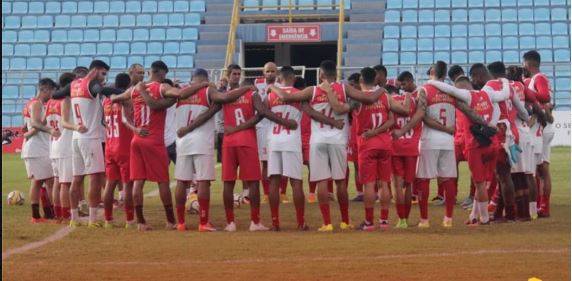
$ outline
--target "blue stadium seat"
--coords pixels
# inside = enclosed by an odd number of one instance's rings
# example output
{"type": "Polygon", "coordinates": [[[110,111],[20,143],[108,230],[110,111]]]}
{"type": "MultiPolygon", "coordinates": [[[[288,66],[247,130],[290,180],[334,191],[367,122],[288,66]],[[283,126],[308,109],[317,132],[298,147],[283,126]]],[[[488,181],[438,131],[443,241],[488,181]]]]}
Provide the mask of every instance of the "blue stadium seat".
{"type": "Polygon", "coordinates": [[[533,35],[535,34],[534,25],[535,24],[529,23],[520,23],[519,26],[519,34],[522,35],[533,35]]]}
{"type": "Polygon", "coordinates": [[[127,67],[126,64],[127,60],[126,57],[122,56],[113,56],[115,57],[111,57],[110,63],[110,67],[114,69],[123,69],[127,67]]]}
{"type": "Polygon", "coordinates": [[[80,44],[76,43],[69,43],[65,45],[64,50],[66,56],[77,56],[81,54],[81,51],[80,44]]]}
{"type": "Polygon", "coordinates": [[[519,63],[519,56],[520,58],[518,51],[503,51],[503,62],[508,63],[519,63]]]}
{"type": "Polygon", "coordinates": [[[21,27],[20,26],[20,17],[18,16],[6,16],[4,19],[4,28],[9,28],[13,29],[21,27]]]}
{"type": "Polygon", "coordinates": [[[467,38],[465,37],[453,37],[451,43],[451,49],[454,50],[467,50],[467,38]]]}
{"type": "Polygon", "coordinates": [[[534,5],[537,6],[549,6],[550,4],[550,0],[534,0],[534,5]]]}
{"type": "Polygon", "coordinates": [[[536,47],[535,38],[531,36],[521,36],[519,40],[520,45],[520,49],[535,49],[536,47]]]}
{"type": "Polygon", "coordinates": [[[15,45],[14,54],[16,56],[29,56],[31,51],[31,49],[30,45],[26,44],[17,44],[15,45]]]}
{"type": "Polygon", "coordinates": [[[67,35],[68,41],[73,42],[83,42],[83,30],[79,29],[72,29],[67,32],[67,35]]]}
{"type": "Polygon", "coordinates": [[[401,9],[402,5],[402,1],[400,0],[389,0],[385,1],[387,2],[386,8],[389,9],[401,9]]]}
{"type": "Polygon", "coordinates": [[[82,43],[81,46],[81,55],[96,55],[96,44],[94,43],[82,43]]]}
{"type": "Polygon", "coordinates": [[[174,4],[174,8],[173,6],[174,12],[188,12],[189,10],[189,1],[175,1],[174,4]]]}
{"type": "Polygon", "coordinates": [[[196,51],[196,47],[194,42],[181,42],[180,45],[180,53],[183,54],[194,54],[196,51]]]}
{"type": "Polygon", "coordinates": [[[151,41],[164,41],[165,39],[165,30],[160,28],[155,28],[150,30],[150,34],[149,36],[151,41]]]}
{"type": "MultiPolygon", "coordinates": [[[[403,51],[416,51],[417,49],[417,44],[419,43],[417,39],[401,39],[400,46],[400,50],[403,51]]],[[[423,40],[425,40],[424,38],[423,40]]]]}
{"type": "Polygon", "coordinates": [[[143,1],[142,4],[142,12],[147,13],[156,13],[157,11],[157,2],[155,1],[143,1]]]}
{"type": "Polygon", "coordinates": [[[61,12],[61,7],[60,2],[56,2],[50,1],[51,2],[47,2],[45,6],[45,13],[48,14],[60,14],[61,12]]]}
{"type": "Polygon", "coordinates": [[[92,60],[92,57],[78,57],[77,60],[77,66],[83,66],[88,67],[92,60]]]}
{"type": "Polygon", "coordinates": [[[37,17],[35,16],[23,16],[21,19],[21,27],[24,28],[36,28],[37,26],[37,17]]]}
{"type": "Polygon", "coordinates": [[[518,25],[515,23],[504,23],[502,26],[502,34],[506,36],[507,35],[518,35],[518,25]]]}
{"type": "Polygon", "coordinates": [[[95,29],[88,29],[84,31],[84,41],[99,41],[99,30],[95,29]]]}
{"type": "Polygon", "coordinates": [[[470,50],[480,50],[484,49],[485,46],[483,37],[469,37],[468,46],[470,50]]]}
{"type": "Polygon", "coordinates": [[[114,29],[102,29],[100,32],[100,40],[103,41],[107,41],[111,42],[116,40],[116,30],[114,29]]]}
{"type": "Polygon", "coordinates": [[[149,14],[139,14],[141,15],[137,15],[137,26],[140,27],[147,26],[151,26],[152,24],[152,16],[149,14]]]}
{"type": "Polygon", "coordinates": [[[19,97],[19,91],[18,86],[12,85],[8,85],[10,86],[2,86],[2,98],[7,98],[14,99],[19,97]]]}
{"type": "Polygon", "coordinates": [[[12,127],[11,117],[7,115],[4,115],[3,113],[2,118],[2,127],[12,127]]]}
{"type": "Polygon", "coordinates": [[[50,32],[47,30],[36,30],[34,33],[34,42],[49,42],[50,40],[50,32]]]}
{"type": "Polygon", "coordinates": [[[132,13],[140,13],[141,11],[141,1],[127,1],[125,7],[125,12],[132,13]]]}
{"type": "Polygon", "coordinates": [[[402,13],[402,17],[401,21],[404,22],[409,22],[413,23],[418,22],[418,14],[417,10],[404,10],[402,13]]]}
{"type": "Polygon", "coordinates": [[[469,0],[468,3],[468,7],[483,7],[484,3],[483,4],[483,0],[469,0]]]}
{"type": "Polygon", "coordinates": [[[554,6],[558,6],[556,5],[560,6],[568,4],[569,6],[570,2],[571,1],[561,0],[551,0],[551,5],[554,6]]]}
{"type": "Polygon", "coordinates": [[[140,29],[135,29],[133,32],[133,41],[148,41],[149,39],[149,30],[144,28],[138,28],[140,29]]]}
{"type": "Polygon", "coordinates": [[[399,34],[400,34],[398,26],[389,26],[385,25],[384,28],[383,34],[384,38],[399,38],[399,34]]]}
{"type": "Polygon", "coordinates": [[[402,4],[404,9],[407,8],[417,9],[418,7],[418,0],[403,0],[403,4],[402,4]]]}
{"type": "Polygon", "coordinates": [[[397,39],[384,39],[383,42],[382,46],[384,51],[399,51],[399,43],[397,39]]]}
{"type": "Polygon", "coordinates": [[[424,51],[433,50],[433,39],[425,38],[421,39],[418,39],[417,42],[417,49],[421,51],[424,51]]]}
{"type": "Polygon", "coordinates": [[[422,25],[418,27],[418,33],[420,38],[433,38],[434,36],[434,30],[432,25],[422,25]]]}
{"type": "Polygon", "coordinates": [[[198,38],[198,34],[197,29],[193,28],[184,28],[182,34],[182,39],[185,40],[197,40],[198,38]]]}
{"type": "Polygon", "coordinates": [[[77,9],[77,2],[75,1],[66,1],[62,3],[62,13],[69,14],[77,14],[78,10],[77,9]]]}
{"type": "Polygon", "coordinates": [[[489,22],[500,22],[501,20],[501,11],[498,9],[487,9],[485,15],[486,21],[489,22]]]}
{"type": "Polygon", "coordinates": [[[555,89],[559,91],[563,91],[568,90],[568,92],[571,88],[571,81],[570,77],[566,77],[568,78],[556,78],[555,81],[555,89]]]}
{"type": "Polygon", "coordinates": [[[143,57],[141,56],[129,56],[127,60],[128,60],[128,65],[131,65],[136,63],[138,64],[142,64],[143,62],[143,57]]]}
{"type": "Polygon", "coordinates": [[[183,56],[178,56],[177,61],[177,67],[186,68],[193,68],[194,66],[194,60],[193,56],[187,55],[181,55],[183,56]]]}
{"type": "Polygon", "coordinates": [[[435,4],[433,0],[427,0],[425,1],[419,1],[419,8],[434,8],[435,6],[435,4]]]}
{"type": "Polygon", "coordinates": [[[434,41],[434,50],[442,51],[443,50],[449,50],[451,49],[450,44],[450,39],[448,38],[436,38],[434,41]]]}
{"type": "Polygon", "coordinates": [[[470,51],[468,57],[468,62],[471,63],[481,63],[485,61],[484,55],[483,51],[470,51]]]}
{"type": "MultiPolygon", "coordinates": [[[[570,63],[570,50],[568,49],[556,49],[558,50],[554,50],[554,61],[557,62],[566,62],[570,63]]],[[[568,85],[570,83],[569,79],[568,81],[568,85]]]]}
{"type": "MultiPolygon", "coordinates": [[[[467,22],[468,17],[468,13],[466,9],[456,9],[452,11],[452,13],[451,20],[454,22],[463,22],[463,23],[467,22]]],[[[454,0],[453,3],[455,2],[454,0]]]]}
{"type": "Polygon", "coordinates": [[[435,61],[439,60],[447,62],[450,62],[450,52],[446,51],[439,51],[434,53],[434,59],[435,61]]]}
{"type": "Polygon", "coordinates": [[[2,44],[2,54],[5,56],[9,56],[13,55],[14,51],[14,46],[11,44],[2,44]]]}
{"type": "Polygon", "coordinates": [[[142,42],[135,42],[131,44],[131,54],[146,54],[146,43],[142,42]]]}
{"type": "Polygon", "coordinates": [[[553,39],[553,47],[556,48],[568,48],[570,47],[569,42],[570,44],[570,38],[565,36],[554,36],[553,39]]]}
{"type": "Polygon", "coordinates": [[[62,70],[71,70],[77,66],[76,59],[75,57],[62,57],[60,60],[60,66],[62,70]]]}
{"type": "Polygon", "coordinates": [[[27,42],[34,42],[34,32],[31,30],[20,30],[18,34],[18,41],[26,43],[27,42]]]}
{"type": "Polygon", "coordinates": [[[500,0],[486,0],[484,1],[485,7],[500,7],[500,0]]]}
{"type": "Polygon", "coordinates": [[[151,42],[147,44],[147,54],[162,54],[163,52],[163,44],[160,42],[151,42]]]}
{"type": "Polygon", "coordinates": [[[551,17],[552,21],[566,21],[568,20],[567,13],[568,12],[567,9],[561,8],[552,8],[551,11],[551,17]]]}
{"type": "Polygon", "coordinates": [[[567,35],[568,33],[569,25],[568,23],[556,22],[557,23],[552,23],[552,34],[555,35],[567,35]]]}
{"type": "MultiPolygon", "coordinates": [[[[191,1],[190,6],[190,11],[193,12],[202,12],[206,11],[205,5],[205,1],[200,0],[198,1],[191,1]]],[[[348,2],[347,0],[346,2],[348,2]]]]}
{"type": "Polygon", "coordinates": [[[481,9],[473,9],[469,10],[469,22],[484,22],[485,18],[484,17],[484,11],[481,9]]]}
{"type": "Polygon", "coordinates": [[[12,5],[12,13],[15,14],[26,14],[28,11],[28,6],[27,2],[14,2],[12,5]]]}
{"type": "Polygon", "coordinates": [[[461,36],[467,36],[467,26],[464,24],[456,24],[452,26],[452,37],[461,36]]]}
{"type": "Polygon", "coordinates": [[[171,1],[159,1],[157,11],[161,13],[169,13],[173,12],[173,2],[171,1]]]}
{"type": "Polygon", "coordinates": [[[181,29],[177,28],[168,28],[166,32],[166,40],[179,40],[182,38],[182,34],[181,29]]]}
{"type": "Polygon", "coordinates": [[[184,24],[184,15],[182,14],[172,14],[170,15],[169,16],[169,26],[183,26],[184,24]]]}
{"type": "Polygon", "coordinates": [[[518,12],[519,21],[533,21],[534,19],[534,13],[532,9],[528,8],[520,8],[519,7],[518,12]]]}
{"type": "Polygon", "coordinates": [[[501,37],[487,37],[486,40],[485,46],[487,50],[494,49],[501,49],[502,47],[501,37]]]}
{"type": "MultiPolygon", "coordinates": [[[[405,25],[401,27],[401,38],[417,38],[417,26],[411,25],[405,25]]],[[[398,35],[397,37],[399,37],[398,35]]]]}
{"type": "Polygon", "coordinates": [[[485,34],[488,36],[492,35],[496,35],[500,36],[501,34],[501,25],[497,23],[487,23],[485,26],[485,34]]]}
{"type": "Polygon", "coordinates": [[[166,42],[164,45],[164,53],[167,54],[178,54],[179,52],[179,43],[177,42],[166,42]]]}
{"type": "Polygon", "coordinates": [[[552,62],[553,60],[552,50],[548,49],[541,49],[536,51],[540,52],[539,53],[542,59],[542,61],[547,62],[552,62]]]}
{"type": "Polygon", "coordinates": [[[418,21],[421,22],[434,22],[434,15],[433,10],[420,10],[418,14],[418,21]]]}
{"type": "Polygon", "coordinates": [[[400,59],[399,64],[404,65],[415,65],[416,63],[416,58],[417,60],[416,53],[414,52],[400,52],[400,59]]]}
{"type": "Polygon", "coordinates": [[[485,35],[484,30],[484,26],[481,24],[470,24],[468,28],[468,35],[471,36],[481,36],[485,35]]]}
{"type": "Polygon", "coordinates": [[[552,45],[552,41],[550,36],[538,36],[537,38],[536,36],[537,48],[543,48],[547,49],[550,48],[550,50],[553,46],[552,45]]]}
{"type": "Polygon", "coordinates": [[[80,13],[89,14],[93,13],[93,2],[91,1],[80,1],[78,4],[78,12],[80,13]]]}
{"type": "Polygon", "coordinates": [[[100,55],[109,55],[113,54],[113,48],[112,43],[98,43],[97,46],[97,54],[100,55]]]}
{"type": "Polygon", "coordinates": [[[56,15],[55,18],[55,27],[69,27],[71,23],[71,20],[69,15],[56,15]]]}
{"type": "Polygon", "coordinates": [[[134,15],[121,15],[120,18],[120,26],[125,27],[132,27],[136,25],[136,20],[134,15]]]}
{"type": "Polygon", "coordinates": [[[51,34],[51,38],[52,42],[66,42],[67,40],[67,31],[65,30],[59,30],[55,29],[57,30],[52,30],[51,34]]]}
{"type": "Polygon", "coordinates": [[[536,35],[550,35],[551,33],[551,27],[549,23],[535,23],[535,31],[536,35]]]}
{"type": "Polygon", "coordinates": [[[151,67],[151,64],[156,61],[161,59],[159,58],[161,57],[154,55],[149,55],[144,57],[144,62],[143,64],[145,68],[147,68],[151,67]]]}
{"type": "Polygon", "coordinates": [[[61,44],[49,44],[47,48],[48,55],[53,56],[60,56],[64,55],[64,46],[61,44]]]}
{"type": "Polygon", "coordinates": [[[96,0],[93,7],[94,13],[100,13],[105,14],[110,12],[110,5],[109,1],[104,1],[98,0],[97,2],[96,0]]]}
{"type": "Polygon", "coordinates": [[[169,17],[165,14],[155,14],[157,15],[153,15],[153,26],[168,26],[169,24],[169,17]]]}
{"type": "Polygon", "coordinates": [[[192,13],[190,14],[186,14],[185,17],[185,24],[188,25],[200,25],[201,21],[200,16],[199,14],[192,13]]]}
{"type": "Polygon", "coordinates": [[[109,65],[110,63],[110,58],[106,56],[97,56],[95,57],[94,58],[94,59],[101,60],[107,64],[109,65]]]}
{"type": "Polygon", "coordinates": [[[315,5],[314,0],[298,0],[298,5],[302,6],[297,8],[300,10],[312,10],[316,8],[312,7],[308,7],[308,5],[315,5]]]}
{"type": "MultiPolygon", "coordinates": [[[[123,42],[116,42],[118,43],[114,43],[114,48],[113,53],[116,55],[127,55],[131,52],[130,51],[129,43],[123,42]]],[[[113,59],[112,60],[113,62],[113,59]]]]}
{"type": "Polygon", "coordinates": [[[534,11],[534,20],[538,22],[539,21],[550,21],[550,12],[548,8],[535,8],[534,11]]]}
{"type": "Polygon", "coordinates": [[[48,15],[42,15],[44,16],[39,16],[37,19],[37,27],[40,28],[53,28],[54,24],[53,19],[53,17],[48,15]]]}
{"type": "Polygon", "coordinates": [[[2,42],[13,43],[17,42],[18,35],[16,31],[4,31],[3,29],[2,34],[2,42]]]}
{"type": "Polygon", "coordinates": [[[97,15],[91,15],[87,17],[87,26],[90,27],[99,27],[103,25],[103,21],[101,16],[97,15]]]}
{"type": "Polygon", "coordinates": [[[115,27],[119,26],[119,19],[117,15],[107,15],[103,16],[103,26],[106,27],[115,27]]]}
{"type": "Polygon", "coordinates": [[[396,23],[401,21],[401,16],[399,11],[395,10],[387,10],[385,13],[385,22],[388,23],[396,23]]]}
{"type": "Polygon", "coordinates": [[[451,2],[451,6],[454,8],[462,8],[467,7],[467,0],[452,0],[451,2]]]}
{"type": "Polygon", "coordinates": [[[44,59],[44,69],[60,69],[60,58],[58,57],[48,57],[44,59]]]}
{"type": "Polygon", "coordinates": [[[131,30],[129,29],[118,29],[117,32],[117,41],[132,41],[133,39],[133,35],[131,30]]]}
{"type": "MultiPolygon", "coordinates": [[[[266,6],[267,7],[264,7],[260,10],[266,11],[270,10],[274,10],[274,11],[278,10],[277,6],[279,6],[279,1],[277,0],[262,0],[262,6],[266,6]],[[268,6],[274,6],[273,8],[268,6]]],[[[323,4],[324,1],[318,1],[317,5],[318,4],[323,4]]],[[[327,0],[324,2],[329,2],[330,5],[331,3],[331,1],[327,1],[327,0]]],[[[322,9],[324,9],[323,7],[322,9]]]]}
{"type": "Polygon", "coordinates": [[[451,20],[450,10],[438,10],[436,11],[435,12],[434,21],[437,22],[450,22],[451,20]]]}
{"type": "Polygon", "coordinates": [[[37,57],[32,57],[27,59],[27,69],[32,70],[41,70],[43,65],[42,64],[42,59],[37,57]]]}
{"type": "Polygon", "coordinates": [[[417,55],[417,63],[420,64],[432,64],[434,61],[434,53],[432,52],[419,52],[417,55]]]}
{"type": "Polygon", "coordinates": [[[451,4],[451,0],[436,0],[435,3],[435,7],[438,8],[450,8],[451,4]]]}
{"type": "Polygon", "coordinates": [[[125,11],[125,2],[123,1],[111,1],[109,7],[110,13],[124,13],[125,11]]]}
{"type": "Polygon", "coordinates": [[[172,67],[176,67],[177,65],[177,57],[172,55],[165,55],[167,56],[163,56],[160,58],[167,66],[172,67]]]}
{"type": "Polygon", "coordinates": [[[516,21],[518,20],[517,15],[517,10],[515,9],[502,9],[502,20],[503,22],[512,21],[516,21]]]}
{"type": "Polygon", "coordinates": [[[10,120],[12,120],[11,125],[11,126],[16,127],[22,127],[23,125],[23,118],[22,118],[19,116],[15,116],[10,120]]]}
{"type": "Polygon", "coordinates": [[[12,10],[12,4],[13,3],[9,2],[2,1],[2,14],[11,14],[12,10]]]}
{"type": "Polygon", "coordinates": [[[519,46],[517,37],[507,36],[503,36],[502,42],[503,48],[504,49],[518,49],[519,46]]]}
{"type": "Polygon", "coordinates": [[[80,27],[84,28],[86,25],[86,17],[83,15],[73,15],[75,16],[71,16],[71,21],[70,26],[73,27],[80,27]]]}
{"type": "Polygon", "coordinates": [[[450,37],[451,35],[450,25],[436,25],[435,28],[435,37],[450,37]]]}

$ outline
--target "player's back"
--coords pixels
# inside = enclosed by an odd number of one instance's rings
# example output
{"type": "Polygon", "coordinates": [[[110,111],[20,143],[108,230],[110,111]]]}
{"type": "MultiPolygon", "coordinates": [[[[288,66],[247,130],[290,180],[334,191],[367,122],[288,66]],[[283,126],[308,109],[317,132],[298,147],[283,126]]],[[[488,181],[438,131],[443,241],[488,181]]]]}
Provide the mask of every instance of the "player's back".
{"type": "Polygon", "coordinates": [[[133,133],[123,122],[122,107],[119,103],[112,103],[110,98],[105,98],[103,101],[103,108],[106,127],[106,154],[117,154],[122,155],[129,154],[129,149],[133,133]]]}
{"type": "Polygon", "coordinates": [[[77,125],[83,126],[88,130],[82,134],[78,131],[73,131],[73,139],[102,139],[103,123],[102,103],[98,97],[94,97],[89,90],[89,84],[91,80],[83,78],[74,80],[71,84],[71,90],[70,90],[73,121],[77,125]]]}
{"type": "MultiPolygon", "coordinates": [[[[522,103],[524,106],[526,100],[525,95],[525,88],[524,84],[519,81],[510,81],[510,85],[514,92],[514,93],[522,103]]],[[[519,129],[519,133],[528,133],[530,129],[528,126],[527,120],[521,120],[520,118],[516,118],[515,122],[518,129],[519,129]]]]}
{"type": "MultiPolygon", "coordinates": [[[[246,122],[255,115],[253,104],[253,99],[254,91],[249,90],[234,102],[223,105],[224,125],[231,127],[236,127],[246,122]]],[[[256,135],[254,127],[249,129],[243,130],[230,134],[225,134],[223,143],[223,147],[240,146],[257,147],[256,135]]]]}
{"type": "Polygon", "coordinates": [[[551,91],[550,82],[548,78],[545,74],[539,72],[530,78],[525,80],[525,84],[526,88],[534,93],[537,99],[541,103],[547,103],[551,101],[551,91]]]}
{"type": "MultiPolygon", "coordinates": [[[[492,121],[493,115],[494,107],[492,102],[488,94],[484,91],[473,90],[471,93],[471,103],[469,106],[488,123],[492,121]]],[[[466,121],[464,134],[467,139],[467,148],[477,148],[480,146],[470,131],[470,128],[474,123],[467,119],[466,121]]]]}
{"type": "MultiPolygon", "coordinates": [[[[135,140],[164,145],[165,122],[166,116],[166,109],[151,109],[146,103],[137,89],[132,89],[131,97],[133,104],[133,118],[135,127],[142,128],[147,128],[149,132],[149,135],[142,137],[138,135],[134,135],[133,138],[135,140]]],[[[157,82],[151,82],[146,84],[148,94],[154,99],[158,99],[162,98],[161,89],[161,83],[157,82]]]]}
{"type": "Polygon", "coordinates": [[[60,100],[50,99],[46,105],[46,119],[48,126],[59,131],[61,134],[59,138],[51,137],[50,158],[54,159],[68,157],[72,155],[70,148],[72,144],[72,139],[73,131],[63,128],[63,116],[62,105],[65,100],[60,100]]]}
{"type": "MultiPolygon", "coordinates": [[[[268,95],[268,106],[273,113],[282,118],[295,120],[298,124],[298,128],[294,130],[289,129],[277,123],[271,123],[271,129],[269,132],[269,147],[271,150],[290,151],[301,151],[301,130],[300,125],[302,117],[301,104],[297,102],[286,103],[282,101],[276,93],[272,92],[268,95]]],[[[291,87],[281,87],[286,93],[296,93],[300,91],[295,88],[291,87]]]]}
{"type": "MultiPolygon", "coordinates": [[[[393,149],[394,155],[418,155],[418,147],[419,141],[421,134],[422,125],[420,122],[416,127],[408,131],[404,135],[397,139],[393,141],[393,149]]],[[[395,114],[395,122],[394,129],[401,129],[409,122],[416,111],[416,104],[415,100],[412,95],[409,114],[405,116],[397,114],[395,114]]],[[[401,103],[405,102],[406,95],[395,95],[392,99],[401,103]]]]}
{"type": "MultiPolygon", "coordinates": [[[[22,158],[49,157],[49,140],[50,136],[47,132],[39,131],[28,139],[23,141],[21,156],[22,158]]],[[[32,110],[32,105],[35,103],[40,103],[41,107],[41,115],[40,117],[43,121],[45,114],[45,108],[41,101],[36,97],[32,97],[26,104],[23,110],[23,116],[26,128],[29,131],[33,129],[32,124],[31,114],[32,110]]]]}
{"type": "MultiPolygon", "coordinates": [[[[455,126],[456,122],[455,114],[456,104],[456,100],[452,97],[440,91],[434,86],[426,84],[423,88],[426,94],[426,115],[440,123],[446,127],[450,127],[455,126]]],[[[454,141],[453,136],[445,132],[431,128],[428,126],[423,126],[420,142],[420,149],[429,149],[452,150],[454,149],[454,141]]]]}
{"type": "MultiPolygon", "coordinates": [[[[515,138],[515,140],[518,144],[519,134],[516,122],[517,116],[517,110],[513,104],[512,99],[515,94],[514,88],[511,86],[509,90],[510,91],[508,99],[504,101],[498,102],[499,110],[500,108],[500,113],[499,122],[507,122],[510,124],[510,128],[512,133],[515,138]]],[[[490,80],[486,83],[485,87],[490,87],[494,91],[499,92],[503,90],[503,83],[499,78],[494,80],[490,80]]]]}
{"type": "MultiPolygon", "coordinates": [[[[212,154],[214,150],[214,142],[208,140],[214,140],[215,124],[215,118],[211,118],[199,127],[195,129],[181,138],[177,138],[177,153],[182,155],[203,154],[212,154]]],[[[176,128],[180,128],[190,126],[196,119],[199,115],[208,110],[211,105],[208,93],[208,87],[206,87],[201,89],[194,95],[186,99],[180,100],[177,102],[176,109],[176,128]]]]}
{"type": "MultiPolygon", "coordinates": [[[[344,126],[341,130],[333,126],[324,124],[313,119],[311,121],[311,141],[314,142],[336,144],[346,144],[348,140],[349,126],[348,114],[336,114],[333,110],[328,101],[327,94],[317,86],[315,86],[310,104],[313,109],[328,117],[335,119],[344,121],[344,126]]],[[[343,84],[336,82],[331,84],[331,88],[335,93],[339,102],[342,103],[346,103],[347,97],[346,98],[345,88],[343,84]]]]}
{"type": "MultiPolygon", "coordinates": [[[[366,140],[362,135],[366,131],[380,127],[388,121],[390,108],[389,107],[389,98],[386,94],[382,94],[377,101],[371,104],[361,104],[357,110],[357,141],[359,152],[372,149],[392,150],[392,144],[390,130],[380,133],[366,140]]],[[[364,90],[364,95],[369,95],[373,94],[374,90],[364,90]]]]}

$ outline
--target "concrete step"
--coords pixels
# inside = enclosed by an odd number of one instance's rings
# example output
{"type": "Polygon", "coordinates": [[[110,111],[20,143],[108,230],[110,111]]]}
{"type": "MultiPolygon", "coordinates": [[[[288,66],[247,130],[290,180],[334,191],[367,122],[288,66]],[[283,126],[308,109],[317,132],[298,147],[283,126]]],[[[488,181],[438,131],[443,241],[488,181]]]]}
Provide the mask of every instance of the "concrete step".
{"type": "Polygon", "coordinates": [[[206,13],[205,16],[205,24],[230,24],[231,18],[230,13],[227,15],[220,15],[218,14],[212,15],[208,13],[206,13]]]}
{"type": "Polygon", "coordinates": [[[228,37],[228,32],[205,32],[201,31],[200,30],[199,35],[200,40],[226,40],[228,37]]]}
{"type": "Polygon", "coordinates": [[[233,6],[232,2],[230,3],[226,2],[222,3],[216,2],[207,1],[206,8],[206,12],[208,13],[212,12],[227,11],[229,12],[232,11],[233,6]]]}
{"type": "Polygon", "coordinates": [[[369,55],[381,55],[382,49],[381,44],[349,44],[351,45],[346,45],[346,52],[350,54],[369,55]]]}
{"type": "Polygon", "coordinates": [[[205,53],[220,53],[224,55],[226,52],[226,44],[222,45],[198,45],[197,48],[197,53],[200,54],[204,52],[205,53]]]}
{"type": "Polygon", "coordinates": [[[351,13],[353,13],[355,9],[356,10],[364,9],[380,11],[378,10],[385,10],[386,2],[387,1],[381,1],[375,0],[377,1],[353,1],[352,4],[352,8],[350,12],[351,13]]]}
{"type": "Polygon", "coordinates": [[[222,69],[224,66],[224,58],[220,59],[195,59],[195,66],[196,68],[215,69],[222,69]]]}
{"type": "MultiPolygon", "coordinates": [[[[381,56],[348,56],[344,58],[344,66],[351,67],[362,67],[376,65],[380,63],[381,63],[381,56]]],[[[356,71],[351,71],[354,72],[356,71]]]]}
{"type": "Polygon", "coordinates": [[[383,22],[384,20],[384,14],[375,13],[371,13],[371,10],[370,13],[354,13],[350,14],[350,21],[353,22],[383,22]]]}
{"type": "Polygon", "coordinates": [[[383,31],[381,30],[377,31],[367,30],[349,30],[347,33],[347,38],[350,39],[358,39],[363,40],[363,39],[382,42],[381,41],[383,37],[383,31]]]}

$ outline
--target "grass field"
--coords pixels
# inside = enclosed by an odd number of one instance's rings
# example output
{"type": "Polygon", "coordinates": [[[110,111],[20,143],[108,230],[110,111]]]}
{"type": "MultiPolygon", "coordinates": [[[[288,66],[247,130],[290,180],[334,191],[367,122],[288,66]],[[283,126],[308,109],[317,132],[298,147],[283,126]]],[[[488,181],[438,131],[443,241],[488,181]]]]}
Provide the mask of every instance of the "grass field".
{"type": "MultiPolygon", "coordinates": [[[[360,279],[377,280],[526,280],[533,276],[545,280],[570,280],[570,147],[552,149],[552,218],[523,223],[494,225],[472,229],[462,225],[469,213],[457,206],[453,229],[444,229],[440,224],[444,209],[439,207],[430,206],[431,229],[410,228],[405,230],[394,229],[382,232],[366,233],[358,231],[327,233],[319,233],[314,230],[321,225],[321,219],[317,204],[306,204],[306,218],[313,231],[302,233],[296,232],[293,204],[281,204],[281,219],[283,231],[279,233],[248,233],[249,210],[246,206],[238,209],[236,214],[239,231],[235,233],[196,233],[198,216],[187,216],[187,222],[193,230],[184,233],[163,230],[164,213],[158,197],[145,198],[147,220],[158,230],[145,233],[122,229],[114,230],[78,228],[62,239],[32,250],[3,259],[2,280],[254,280],[330,280],[335,279],[356,280],[360,279]]],[[[29,201],[23,206],[6,206],[5,199],[10,190],[22,190],[28,196],[28,187],[23,162],[15,155],[2,155],[2,184],[3,252],[47,237],[65,226],[55,224],[33,225],[29,223],[30,210],[29,201]]],[[[225,223],[221,192],[222,184],[219,180],[212,185],[211,222],[221,229],[225,223]]],[[[352,202],[350,209],[352,222],[358,224],[363,220],[363,204],[352,202]]],[[[468,193],[467,168],[462,164],[459,201],[468,193]]],[[[270,224],[268,205],[262,205],[262,223],[270,224]]],[[[418,207],[413,205],[410,225],[418,221],[418,207]]],[[[333,222],[339,222],[339,213],[335,202],[332,206],[333,222]]],[[[122,210],[113,213],[117,222],[122,222],[124,218],[122,210]]],[[[390,208],[390,219],[395,223],[395,208],[390,208]]],[[[147,183],[146,192],[154,191],[155,186],[147,183]]],[[[350,183],[350,197],[354,196],[355,188],[350,183]]],[[[380,208],[376,205],[376,218],[380,208]]]]}

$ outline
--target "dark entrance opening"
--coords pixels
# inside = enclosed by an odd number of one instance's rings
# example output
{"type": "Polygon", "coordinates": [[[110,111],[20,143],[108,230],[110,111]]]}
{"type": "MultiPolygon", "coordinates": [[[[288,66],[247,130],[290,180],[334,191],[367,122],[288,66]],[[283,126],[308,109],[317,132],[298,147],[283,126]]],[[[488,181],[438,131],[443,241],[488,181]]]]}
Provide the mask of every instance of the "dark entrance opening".
{"type": "MultiPolygon", "coordinates": [[[[290,59],[291,65],[303,65],[307,68],[318,68],[320,64],[323,60],[331,60],[336,62],[337,46],[335,42],[330,43],[312,44],[294,44],[290,46],[290,59]]],[[[310,70],[306,69],[305,78],[307,85],[316,85],[318,82],[316,78],[316,70],[310,70]]]]}

